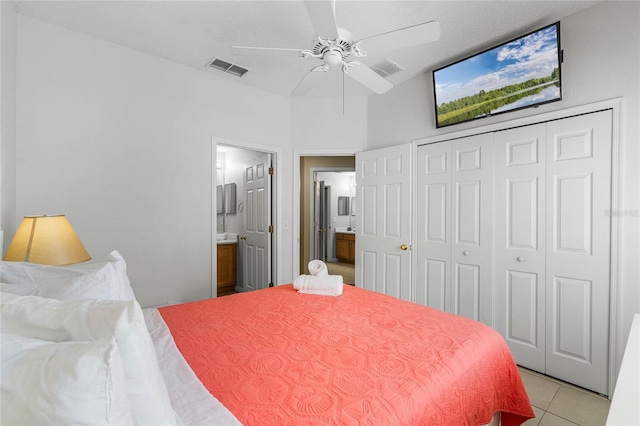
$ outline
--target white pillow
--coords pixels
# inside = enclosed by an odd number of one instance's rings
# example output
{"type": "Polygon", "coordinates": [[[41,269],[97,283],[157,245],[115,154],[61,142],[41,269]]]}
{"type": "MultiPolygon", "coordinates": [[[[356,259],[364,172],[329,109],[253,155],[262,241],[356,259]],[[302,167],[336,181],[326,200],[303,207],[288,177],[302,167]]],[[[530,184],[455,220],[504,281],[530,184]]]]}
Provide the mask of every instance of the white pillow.
{"type": "Polygon", "coordinates": [[[126,272],[126,263],[123,257],[115,250],[109,254],[107,262],[93,263],[85,263],[67,266],[54,266],[34,264],[26,262],[1,262],[0,267],[0,291],[22,295],[31,295],[62,300],[73,300],[95,298],[122,300],[136,300],[126,272]]]}
{"type": "Polygon", "coordinates": [[[102,339],[91,342],[75,342],[53,343],[10,334],[0,334],[1,358],[0,409],[0,424],[103,424],[114,425],[133,424],[120,354],[114,338],[102,339]]]}
{"type": "Polygon", "coordinates": [[[151,338],[146,327],[142,311],[137,301],[121,301],[101,299],[72,301],[61,301],[33,296],[20,296],[0,292],[0,311],[2,318],[2,332],[56,342],[93,340],[114,336],[120,351],[123,362],[128,395],[134,420],[138,424],[175,424],[175,415],[171,405],[165,383],[160,372],[156,355],[151,338]]]}

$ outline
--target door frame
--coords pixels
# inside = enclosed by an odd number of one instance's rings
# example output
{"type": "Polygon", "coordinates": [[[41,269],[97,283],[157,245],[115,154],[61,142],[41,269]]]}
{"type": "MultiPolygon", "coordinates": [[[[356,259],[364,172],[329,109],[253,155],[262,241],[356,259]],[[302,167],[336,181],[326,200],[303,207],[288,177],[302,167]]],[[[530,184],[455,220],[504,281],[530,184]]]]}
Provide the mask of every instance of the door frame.
{"type": "Polygon", "coordinates": [[[275,172],[272,178],[272,191],[271,198],[272,220],[275,229],[272,238],[272,265],[273,282],[277,284],[279,277],[283,277],[283,260],[279,253],[282,246],[282,196],[282,180],[278,176],[282,173],[279,169],[283,163],[283,153],[282,148],[213,136],[212,135],[211,140],[212,149],[211,154],[212,161],[211,166],[212,179],[211,180],[212,185],[211,190],[212,197],[211,216],[210,220],[212,225],[211,242],[210,244],[212,249],[211,260],[211,271],[212,275],[211,284],[211,288],[212,298],[217,297],[217,244],[216,246],[217,222],[215,216],[217,209],[217,200],[215,194],[217,183],[216,163],[217,161],[217,146],[222,145],[240,149],[250,150],[272,154],[272,166],[275,172]]]}
{"type": "MultiPolygon", "coordinates": [[[[292,277],[300,276],[300,243],[301,239],[300,230],[300,193],[301,189],[300,184],[300,163],[301,157],[326,156],[334,156],[338,157],[349,156],[355,156],[355,154],[362,151],[362,149],[293,149],[293,168],[292,191],[293,198],[292,239],[293,252],[292,269],[292,277]]],[[[331,168],[332,171],[338,168],[331,168]]],[[[317,168],[316,171],[322,171],[317,168]]]]}
{"type": "MultiPolygon", "coordinates": [[[[612,169],[611,180],[611,212],[620,211],[620,181],[621,177],[620,162],[620,123],[622,98],[611,99],[525,117],[479,127],[445,133],[435,136],[420,139],[412,140],[413,167],[414,173],[411,179],[417,179],[416,163],[417,153],[417,147],[421,145],[435,143],[458,138],[550,121],[606,110],[612,110],[612,150],[611,165],[612,169]]],[[[618,342],[624,340],[625,336],[620,336],[618,326],[623,321],[619,316],[618,306],[622,303],[618,289],[618,278],[621,273],[619,259],[619,216],[611,213],[611,231],[610,284],[608,374],[608,396],[612,397],[618,375],[619,366],[618,353],[618,342]]],[[[416,215],[413,211],[412,233],[416,232],[416,215]]],[[[412,281],[415,282],[415,271],[412,271],[412,281]]],[[[418,196],[414,191],[412,197],[418,196]]],[[[417,192],[417,187],[412,190],[417,192]]],[[[413,234],[412,239],[417,236],[413,234]]]]}

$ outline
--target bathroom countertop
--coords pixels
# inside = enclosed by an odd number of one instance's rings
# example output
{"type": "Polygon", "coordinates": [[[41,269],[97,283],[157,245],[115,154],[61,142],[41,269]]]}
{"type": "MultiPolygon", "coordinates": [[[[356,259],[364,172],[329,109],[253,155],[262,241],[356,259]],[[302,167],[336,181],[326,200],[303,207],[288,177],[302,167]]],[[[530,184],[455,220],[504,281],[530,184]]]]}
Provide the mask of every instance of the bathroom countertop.
{"type": "Polygon", "coordinates": [[[347,228],[336,228],[335,231],[337,233],[350,234],[355,235],[355,229],[347,230],[347,228]]]}
{"type": "Polygon", "coordinates": [[[225,233],[223,234],[217,234],[216,244],[218,245],[231,244],[237,244],[238,240],[238,235],[233,233],[225,233]]]}

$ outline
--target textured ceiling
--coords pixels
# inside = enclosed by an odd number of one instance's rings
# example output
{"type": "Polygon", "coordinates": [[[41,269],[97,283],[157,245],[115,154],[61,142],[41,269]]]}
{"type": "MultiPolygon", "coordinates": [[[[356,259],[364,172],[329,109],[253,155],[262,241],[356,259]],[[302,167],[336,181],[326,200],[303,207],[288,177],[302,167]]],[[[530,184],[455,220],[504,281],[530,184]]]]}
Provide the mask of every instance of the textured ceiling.
{"type": "MultiPolygon", "coordinates": [[[[311,68],[320,64],[320,60],[256,56],[238,56],[231,52],[230,45],[239,45],[311,49],[315,34],[303,0],[267,1],[93,1],[16,1],[16,8],[19,13],[176,62],[212,74],[273,93],[288,96],[311,68]],[[214,56],[248,69],[248,73],[239,78],[205,67],[214,56]]],[[[337,25],[351,32],[355,40],[432,20],[439,21],[442,35],[437,42],[362,58],[363,63],[370,65],[388,57],[407,70],[388,77],[390,83],[397,84],[498,43],[554,22],[593,5],[601,1],[392,1],[338,0],[335,7],[337,25]]],[[[339,96],[343,94],[343,78],[337,67],[331,70],[307,96],[339,96]]],[[[344,81],[344,91],[347,96],[367,96],[374,93],[347,77],[344,81]]]]}

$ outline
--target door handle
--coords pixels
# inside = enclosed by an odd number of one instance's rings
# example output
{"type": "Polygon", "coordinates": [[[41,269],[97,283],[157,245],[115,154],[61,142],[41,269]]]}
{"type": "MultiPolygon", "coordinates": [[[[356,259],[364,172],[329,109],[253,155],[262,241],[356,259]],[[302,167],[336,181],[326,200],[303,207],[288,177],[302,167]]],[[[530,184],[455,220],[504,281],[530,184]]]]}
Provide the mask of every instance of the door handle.
{"type": "Polygon", "coordinates": [[[245,235],[241,235],[243,236],[240,236],[241,241],[242,240],[246,240],[246,236],[245,235]]]}
{"type": "Polygon", "coordinates": [[[463,251],[463,253],[461,253],[465,256],[468,256],[469,255],[469,251],[465,251],[467,250],[463,251]]]}
{"type": "Polygon", "coordinates": [[[524,262],[525,260],[525,258],[521,256],[520,256],[515,259],[519,262],[524,262]]]}
{"type": "Polygon", "coordinates": [[[406,251],[408,249],[408,245],[406,244],[402,244],[400,247],[400,248],[402,251],[406,251]]]}

